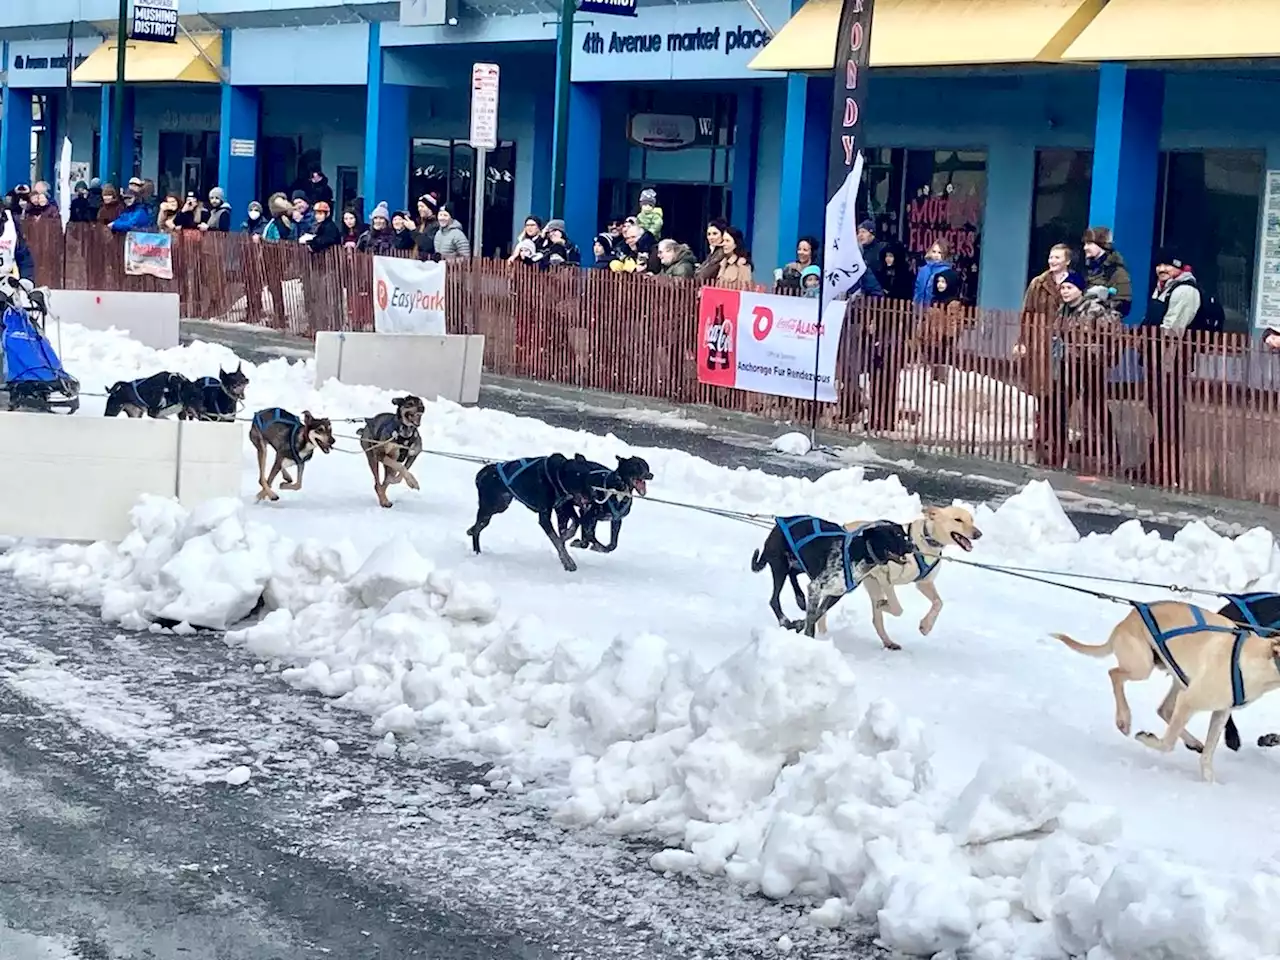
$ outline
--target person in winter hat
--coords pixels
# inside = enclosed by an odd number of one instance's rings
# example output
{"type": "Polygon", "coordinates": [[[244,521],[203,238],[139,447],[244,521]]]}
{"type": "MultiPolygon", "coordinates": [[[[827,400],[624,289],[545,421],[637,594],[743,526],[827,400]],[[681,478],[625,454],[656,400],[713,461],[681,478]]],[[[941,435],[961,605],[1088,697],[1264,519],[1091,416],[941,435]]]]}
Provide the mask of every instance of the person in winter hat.
{"type": "Polygon", "coordinates": [[[551,219],[546,223],[537,252],[537,261],[543,267],[560,264],[579,264],[581,257],[578,248],[567,238],[565,222],[559,219],[551,219]]]}
{"type": "Polygon", "coordinates": [[[293,219],[295,226],[295,235],[299,237],[313,232],[315,224],[314,215],[310,208],[310,201],[307,193],[301,190],[294,190],[291,196],[293,211],[293,219]]]}
{"type": "Polygon", "coordinates": [[[391,216],[387,202],[379,202],[371,213],[369,228],[361,237],[357,245],[358,250],[381,256],[390,255],[395,249],[395,235],[390,223],[391,216]]]}
{"type": "Polygon", "coordinates": [[[230,232],[231,212],[225,201],[225,194],[222,188],[215,187],[209,191],[209,207],[204,213],[203,218],[199,225],[199,230],[211,232],[230,232]]]}
{"type": "Polygon", "coordinates": [[[1086,230],[1082,237],[1082,246],[1085,259],[1085,276],[1090,289],[1097,288],[1104,290],[1121,316],[1127,316],[1132,306],[1132,287],[1131,278],[1123,257],[1114,249],[1111,229],[1106,227],[1094,226],[1086,230]]]}
{"type": "Polygon", "coordinates": [[[653,236],[655,240],[661,239],[663,224],[663,209],[657,205],[657,192],[652,188],[646,188],[641,191],[639,199],[639,211],[636,215],[636,220],[644,230],[653,236]]]}
{"type": "Polygon", "coordinates": [[[414,238],[418,259],[424,261],[433,260],[435,256],[434,239],[439,229],[437,221],[437,212],[439,208],[439,201],[433,193],[426,193],[418,198],[417,205],[418,218],[415,225],[414,238]]]}
{"type": "Polygon", "coordinates": [[[610,269],[615,256],[615,237],[608,231],[597,234],[594,238],[592,248],[595,261],[590,265],[591,269],[610,269]]]}
{"type": "Polygon", "coordinates": [[[398,210],[392,214],[392,226],[395,237],[395,249],[403,251],[414,250],[416,246],[415,233],[415,225],[411,214],[404,210],[398,210]]]}
{"type": "Polygon", "coordinates": [[[82,180],[75,184],[75,195],[70,204],[70,222],[82,223],[93,222],[95,214],[89,194],[88,184],[82,180]]]}
{"type": "Polygon", "coordinates": [[[808,298],[816,298],[820,296],[821,291],[822,273],[821,268],[814,264],[810,264],[802,269],[800,274],[801,284],[801,296],[808,298]]]}
{"type": "Polygon", "coordinates": [[[526,217],[522,231],[508,258],[508,262],[521,262],[527,264],[534,264],[537,259],[539,245],[543,234],[543,221],[538,216],[531,214],[526,217]]]}
{"type": "Polygon", "coordinates": [[[253,237],[260,237],[266,227],[267,221],[263,214],[263,207],[261,203],[255,200],[248,205],[247,216],[241,227],[240,231],[253,237]]]}

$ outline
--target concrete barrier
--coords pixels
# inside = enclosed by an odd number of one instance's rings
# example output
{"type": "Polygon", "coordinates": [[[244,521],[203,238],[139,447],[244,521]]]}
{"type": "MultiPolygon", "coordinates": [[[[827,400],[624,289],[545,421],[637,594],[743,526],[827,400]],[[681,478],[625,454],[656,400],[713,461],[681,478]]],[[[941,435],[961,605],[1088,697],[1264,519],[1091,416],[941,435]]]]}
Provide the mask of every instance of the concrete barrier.
{"type": "MultiPolygon", "coordinates": [[[[179,297],[177,293],[142,292],[90,291],[57,289],[50,293],[50,307],[52,318],[58,322],[75,323],[93,330],[106,330],[113,327],[145,345],[158,350],[179,346],[179,297]]],[[[56,330],[49,330],[55,346],[59,342],[56,330]]]]}
{"type": "Polygon", "coordinates": [[[244,436],[239,424],[143,419],[135,420],[13,412],[0,414],[0,450],[4,451],[4,469],[0,471],[0,535],[82,541],[120,541],[131,531],[129,512],[143,493],[177,497],[189,507],[211,498],[240,495],[244,436]]]}
{"type": "Polygon", "coordinates": [[[471,404],[478,402],[484,347],[484,335],[443,335],[319,332],[315,340],[317,388],[329,379],[412,393],[427,399],[444,398],[458,403],[471,404]]]}

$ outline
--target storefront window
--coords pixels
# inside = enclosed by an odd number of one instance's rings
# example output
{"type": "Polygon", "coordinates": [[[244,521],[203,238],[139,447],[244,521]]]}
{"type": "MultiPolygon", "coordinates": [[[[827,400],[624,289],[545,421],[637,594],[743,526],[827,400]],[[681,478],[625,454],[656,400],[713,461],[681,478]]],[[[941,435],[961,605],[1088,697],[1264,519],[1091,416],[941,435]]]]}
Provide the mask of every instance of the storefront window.
{"type": "Polygon", "coordinates": [[[708,219],[727,216],[730,208],[737,97],[726,93],[693,93],[672,89],[632,91],[628,102],[626,135],[629,145],[627,178],[603,180],[600,193],[602,217],[636,212],[640,190],[646,187],[656,188],[664,214],[663,234],[688,243],[701,253],[701,240],[708,219]]]}
{"type": "Polygon", "coordinates": [[[1082,235],[1088,224],[1091,190],[1093,157],[1091,151],[1057,149],[1038,151],[1036,157],[1036,174],[1027,281],[1045,271],[1049,249],[1056,243],[1066,243],[1078,252],[1082,235]]]}
{"type": "MultiPolygon", "coordinates": [[[[409,210],[416,218],[416,198],[428,193],[434,194],[441,203],[447,203],[470,235],[473,231],[473,190],[475,152],[466,140],[414,138],[411,145],[409,210]]],[[[483,246],[486,251],[506,250],[511,243],[514,199],[515,145],[513,141],[500,141],[498,149],[487,154],[485,185],[485,217],[483,246]]]]}
{"type": "Polygon", "coordinates": [[[1264,177],[1264,155],[1259,151],[1203,151],[1166,153],[1161,158],[1155,235],[1158,246],[1169,246],[1190,263],[1201,288],[1217,298],[1226,313],[1226,330],[1245,332],[1251,323],[1257,249],[1257,230],[1264,177]]]}
{"type": "Polygon", "coordinates": [[[896,240],[904,246],[914,266],[920,263],[935,242],[942,238],[951,246],[953,263],[963,282],[962,299],[968,303],[976,302],[980,264],[980,243],[987,184],[986,152],[955,150],[914,150],[882,148],[870,151],[864,168],[866,215],[876,222],[879,237],[896,240]]]}

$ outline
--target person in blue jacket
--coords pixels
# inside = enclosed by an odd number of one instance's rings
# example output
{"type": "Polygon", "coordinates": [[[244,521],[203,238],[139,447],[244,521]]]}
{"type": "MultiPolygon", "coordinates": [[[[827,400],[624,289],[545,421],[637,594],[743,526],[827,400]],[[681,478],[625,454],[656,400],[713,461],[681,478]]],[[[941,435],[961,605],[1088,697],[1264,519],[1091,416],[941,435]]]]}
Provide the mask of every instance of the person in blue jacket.
{"type": "Polygon", "coordinates": [[[9,209],[0,205],[0,274],[16,272],[20,278],[34,282],[35,268],[34,259],[25,241],[19,220],[9,209]]]}
{"type": "Polygon", "coordinates": [[[150,211],[144,203],[140,202],[138,194],[134,188],[130,187],[125,193],[123,198],[124,208],[118,217],[109,225],[112,232],[144,231],[150,228],[153,224],[150,211]]]}
{"type": "Polygon", "coordinates": [[[950,243],[944,238],[939,238],[930,248],[926,255],[926,260],[920,267],[917,274],[913,299],[915,303],[926,307],[934,304],[935,278],[941,273],[948,270],[954,270],[950,243]]]}

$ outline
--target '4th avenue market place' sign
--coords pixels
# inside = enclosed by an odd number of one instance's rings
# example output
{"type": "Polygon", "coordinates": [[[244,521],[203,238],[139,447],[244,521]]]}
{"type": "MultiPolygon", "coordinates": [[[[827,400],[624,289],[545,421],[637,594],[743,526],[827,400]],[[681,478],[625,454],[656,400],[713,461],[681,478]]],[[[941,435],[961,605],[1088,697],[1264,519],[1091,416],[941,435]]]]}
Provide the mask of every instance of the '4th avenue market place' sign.
{"type": "Polygon", "coordinates": [[[739,27],[722,29],[718,27],[708,30],[700,28],[685,32],[670,32],[665,35],[658,33],[645,33],[627,34],[612,31],[608,43],[599,31],[587,32],[582,43],[582,52],[586,54],[621,54],[654,53],[665,51],[669,53],[723,51],[725,55],[741,50],[762,49],[771,39],[764,30],[739,27]]]}

